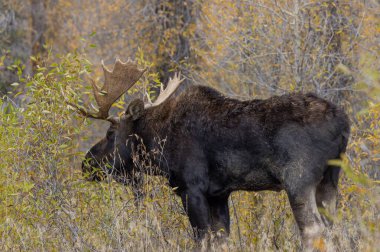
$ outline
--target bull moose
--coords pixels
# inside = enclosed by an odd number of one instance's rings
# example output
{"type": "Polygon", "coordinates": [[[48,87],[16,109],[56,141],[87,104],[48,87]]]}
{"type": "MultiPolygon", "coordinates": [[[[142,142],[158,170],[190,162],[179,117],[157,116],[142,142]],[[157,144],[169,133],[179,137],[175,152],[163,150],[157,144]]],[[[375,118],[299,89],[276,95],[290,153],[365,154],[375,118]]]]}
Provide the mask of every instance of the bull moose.
{"type": "MultiPolygon", "coordinates": [[[[192,86],[175,97],[169,98],[182,81],[178,75],[169,80],[166,89],[162,89],[155,102],[149,101],[145,103],[139,98],[130,102],[125,112],[120,117],[112,117],[107,114],[113,103],[139,80],[144,71],[131,61],[124,63],[117,59],[112,72],[103,65],[105,81],[101,89],[93,82],[94,95],[99,107],[98,113],[92,113],[80,106],[72,104],[83,116],[106,120],[111,123],[105,137],[89,150],[82,164],[83,171],[88,173],[97,170],[105,172],[111,168],[120,176],[132,177],[136,168],[133,156],[137,145],[143,142],[147,150],[157,149],[157,139],[165,139],[165,144],[160,157],[151,159],[151,164],[159,168],[159,174],[166,177],[170,185],[181,198],[197,240],[202,240],[207,233],[222,230],[228,235],[230,228],[228,200],[230,193],[237,190],[257,191],[269,190],[286,192],[305,247],[311,248],[314,239],[320,236],[323,228],[331,222],[323,213],[328,212],[333,215],[336,206],[337,190],[340,168],[328,164],[328,160],[340,158],[341,153],[345,152],[349,134],[349,122],[346,114],[333,104],[310,93],[304,94],[299,93],[276,96],[262,100],[258,99],[243,101],[227,97],[207,86],[192,86]]],[[[101,176],[94,172],[90,179],[99,180],[101,176]]]]}

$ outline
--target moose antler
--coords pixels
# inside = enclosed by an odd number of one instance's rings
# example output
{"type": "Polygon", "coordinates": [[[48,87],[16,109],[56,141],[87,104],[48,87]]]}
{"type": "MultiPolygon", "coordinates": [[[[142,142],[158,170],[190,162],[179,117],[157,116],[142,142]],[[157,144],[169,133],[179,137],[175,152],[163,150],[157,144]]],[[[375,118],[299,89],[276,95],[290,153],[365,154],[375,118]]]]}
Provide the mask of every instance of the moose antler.
{"type": "Polygon", "coordinates": [[[83,108],[69,102],[68,104],[76,108],[83,116],[92,118],[108,120],[111,121],[108,115],[110,109],[112,105],[119,97],[130,89],[140,78],[146,69],[139,69],[137,65],[129,59],[125,64],[118,59],[117,59],[115,63],[114,67],[112,71],[108,70],[105,66],[102,60],[102,65],[105,79],[103,87],[100,89],[92,79],[91,82],[93,89],[94,96],[99,108],[96,114],[91,113],[87,111],[83,108]]]}
{"type": "Polygon", "coordinates": [[[147,95],[148,99],[148,103],[145,104],[145,108],[147,108],[157,106],[162,103],[174,93],[179,86],[183,81],[185,79],[181,79],[181,74],[179,73],[175,73],[172,79],[170,77],[166,88],[164,89],[162,82],[160,88],[160,93],[155,102],[152,102],[149,97],[149,95],[147,95]]]}
{"type": "MultiPolygon", "coordinates": [[[[137,65],[129,59],[125,64],[118,59],[117,59],[112,71],[109,71],[102,60],[102,65],[105,79],[103,87],[99,88],[93,80],[91,80],[94,96],[98,106],[98,112],[94,114],[89,112],[84,108],[65,100],[68,104],[76,109],[81,114],[86,117],[107,120],[114,123],[116,119],[108,115],[110,109],[112,105],[119,97],[130,89],[140,78],[147,69],[139,69],[137,65]]],[[[160,94],[154,103],[148,98],[148,102],[143,106],[146,108],[157,106],[162,103],[173,94],[184,79],[181,79],[180,73],[176,73],[168,82],[167,87],[164,89],[161,83],[161,90],[160,94]]]]}

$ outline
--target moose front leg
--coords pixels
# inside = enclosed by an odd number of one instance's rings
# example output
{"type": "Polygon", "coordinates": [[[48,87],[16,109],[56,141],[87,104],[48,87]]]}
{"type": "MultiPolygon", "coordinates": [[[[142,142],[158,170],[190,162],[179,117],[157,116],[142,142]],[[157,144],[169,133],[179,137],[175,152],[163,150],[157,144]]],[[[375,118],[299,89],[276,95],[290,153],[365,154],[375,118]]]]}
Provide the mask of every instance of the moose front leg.
{"type": "Polygon", "coordinates": [[[210,214],[210,208],[207,200],[203,193],[199,190],[187,190],[181,194],[182,203],[189,218],[192,227],[194,231],[194,236],[197,241],[202,241],[205,237],[210,228],[211,221],[210,214]]]}
{"type": "Polygon", "coordinates": [[[211,230],[217,234],[217,236],[225,237],[229,235],[230,229],[230,220],[228,202],[228,194],[227,196],[219,197],[213,197],[208,199],[209,205],[210,205],[211,223],[211,230]]]}

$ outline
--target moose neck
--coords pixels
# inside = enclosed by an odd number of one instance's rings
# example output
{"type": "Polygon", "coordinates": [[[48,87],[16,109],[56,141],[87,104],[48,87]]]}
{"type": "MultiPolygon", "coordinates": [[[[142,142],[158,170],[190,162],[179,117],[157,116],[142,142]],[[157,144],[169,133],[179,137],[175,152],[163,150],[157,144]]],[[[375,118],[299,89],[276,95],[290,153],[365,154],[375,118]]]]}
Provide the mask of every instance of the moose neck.
{"type": "Polygon", "coordinates": [[[145,171],[150,174],[159,175],[164,175],[168,173],[168,168],[162,162],[165,151],[165,146],[164,142],[167,136],[167,130],[170,124],[170,117],[171,111],[174,106],[175,101],[174,99],[170,99],[157,106],[146,109],[144,115],[136,121],[134,128],[134,133],[140,138],[137,144],[143,144],[147,153],[141,154],[139,155],[147,155],[147,160],[143,161],[148,163],[151,162],[154,167],[152,169],[154,170],[145,171]]]}

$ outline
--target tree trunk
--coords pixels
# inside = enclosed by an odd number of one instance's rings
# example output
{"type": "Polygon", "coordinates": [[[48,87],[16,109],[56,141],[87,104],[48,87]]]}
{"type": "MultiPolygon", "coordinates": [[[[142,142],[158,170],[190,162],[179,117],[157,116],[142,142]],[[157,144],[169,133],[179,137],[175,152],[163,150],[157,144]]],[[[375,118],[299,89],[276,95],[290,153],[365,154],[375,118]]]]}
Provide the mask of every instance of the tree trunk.
{"type": "MultiPolygon", "coordinates": [[[[193,25],[195,25],[197,13],[197,5],[195,0],[188,0],[184,1],[180,0],[158,0],[156,4],[156,14],[158,18],[158,23],[160,27],[159,31],[160,42],[161,46],[158,46],[156,50],[158,62],[157,63],[157,69],[160,75],[161,82],[166,84],[171,75],[173,70],[180,71],[184,76],[188,76],[189,70],[189,64],[195,64],[195,57],[191,53],[191,47],[190,43],[191,37],[196,35],[190,33],[189,28],[193,25]]],[[[185,80],[184,87],[188,84],[185,80]]]]}
{"type": "Polygon", "coordinates": [[[344,17],[340,15],[338,11],[339,5],[339,0],[332,0],[328,2],[328,7],[326,13],[326,27],[324,39],[324,44],[327,45],[326,54],[328,55],[324,63],[325,71],[325,75],[324,77],[326,82],[324,86],[329,90],[333,92],[333,94],[329,94],[333,101],[339,103],[343,99],[345,91],[352,82],[352,78],[340,72],[337,68],[339,64],[349,65],[350,63],[347,58],[342,51],[342,39],[341,35],[345,29],[343,21],[344,17]]]}
{"type": "Polygon", "coordinates": [[[45,1],[39,0],[30,0],[32,27],[32,37],[31,35],[32,43],[31,41],[32,54],[37,60],[32,62],[33,67],[33,71],[34,71],[42,55],[46,53],[46,49],[44,47],[45,43],[46,19],[46,10],[45,12],[46,5],[45,1]]]}

